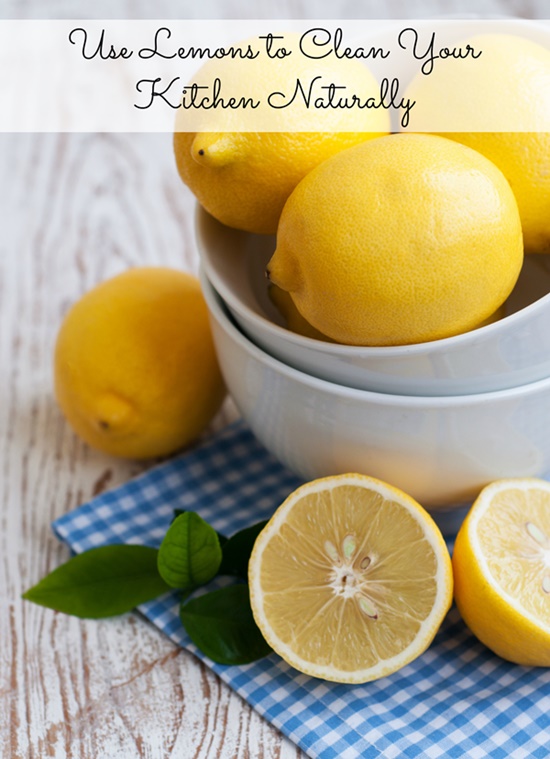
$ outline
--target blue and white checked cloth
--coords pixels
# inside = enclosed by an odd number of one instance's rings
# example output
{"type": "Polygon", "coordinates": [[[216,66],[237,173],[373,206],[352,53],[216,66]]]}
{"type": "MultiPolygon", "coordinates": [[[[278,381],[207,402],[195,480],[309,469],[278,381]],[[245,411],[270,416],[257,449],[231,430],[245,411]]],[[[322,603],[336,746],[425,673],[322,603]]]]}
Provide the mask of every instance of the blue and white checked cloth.
{"type": "MultiPolygon", "coordinates": [[[[311,757],[345,759],[384,757],[460,757],[505,759],[531,757],[546,759],[550,756],[550,669],[517,667],[497,658],[473,638],[453,607],[430,649],[399,672],[375,682],[359,686],[346,686],[324,682],[298,673],[274,654],[251,665],[230,667],[214,664],[200,653],[188,639],[179,621],[177,595],[171,594],[139,608],[145,616],[180,645],[195,653],[259,712],[311,757]]],[[[112,542],[122,542],[159,545],[176,508],[196,511],[226,536],[268,516],[300,482],[265,451],[242,422],[237,422],[194,450],[157,467],[121,487],[104,494],[57,520],[53,526],[56,534],[77,552],[112,542]]]]}

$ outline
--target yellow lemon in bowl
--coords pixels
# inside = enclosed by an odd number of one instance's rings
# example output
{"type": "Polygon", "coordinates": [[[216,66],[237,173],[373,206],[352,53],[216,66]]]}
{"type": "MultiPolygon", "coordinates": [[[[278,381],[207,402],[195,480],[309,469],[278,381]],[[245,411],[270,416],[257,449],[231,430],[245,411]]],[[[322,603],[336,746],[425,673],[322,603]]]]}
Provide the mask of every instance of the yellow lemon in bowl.
{"type": "Polygon", "coordinates": [[[416,100],[409,130],[436,132],[473,148],[494,162],[508,180],[516,197],[521,217],[526,253],[549,253],[550,246],[550,49],[529,39],[510,34],[486,34],[474,36],[463,42],[482,52],[477,59],[463,60],[448,59],[439,61],[429,76],[418,73],[408,88],[406,97],[416,100]],[[468,124],[479,131],[467,131],[468,124]]]}
{"type": "Polygon", "coordinates": [[[194,80],[207,88],[218,78],[227,98],[232,94],[237,101],[244,93],[260,106],[259,110],[225,111],[221,117],[210,109],[199,130],[184,109],[178,112],[174,137],[176,165],[182,180],[192,191],[201,205],[214,217],[228,226],[254,233],[274,234],[284,203],[299,181],[316,166],[339,151],[390,131],[389,112],[383,108],[350,111],[345,108],[315,109],[313,103],[325,84],[341,85],[365,99],[379,95],[380,89],[373,75],[365,65],[355,60],[309,60],[299,52],[299,35],[285,35],[285,44],[293,53],[284,59],[260,57],[256,60],[228,59],[208,61],[198,72],[194,80]],[[265,103],[273,92],[282,103],[290,103],[287,109],[270,107],[265,103]],[[302,94],[291,100],[299,82],[306,98],[312,93],[308,107],[304,109],[302,94]],[[248,131],[250,124],[258,124],[254,131],[248,131]],[[318,84],[319,90],[310,89],[318,84]]]}
{"type": "Polygon", "coordinates": [[[483,490],[470,510],[457,535],[452,559],[455,585],[455,601],[464,620],[473,633],[493,652],[505,659],[526,666],[550,666],[550,485],[547,481],[525,478],[496,481],[483,490]]]}
{"type": "Polygon", "coordinates": [[[54,356],[55,394],[62,411],[73,428],[88,444],[111,455],[140,459],[170,454],[190,442],[200,434],[217,411],[225,395],[225,388],[218,365],[209,324],[207,310],[198,280],[190,274],[162,267],[142,267],[129,270],[102,283],[87,293],[68,311],[58,334],[54,356]]]}
{"type": "Polygon", "coordinates": [[[339,343],[359,345],[396,345],[425,342],[458,334],[476,327],[500,307],[515,286],[523,261],[522,231],[517,204],[508,182],[497,167],[481,154],[456,142],[433,135],[400,134],[381,137],[350,148],[325,161],[302,180],[286,203],[278,226],[276,250],[268,265],[269,280],[290,294],[298,310],[312,326],[339,343]]]}

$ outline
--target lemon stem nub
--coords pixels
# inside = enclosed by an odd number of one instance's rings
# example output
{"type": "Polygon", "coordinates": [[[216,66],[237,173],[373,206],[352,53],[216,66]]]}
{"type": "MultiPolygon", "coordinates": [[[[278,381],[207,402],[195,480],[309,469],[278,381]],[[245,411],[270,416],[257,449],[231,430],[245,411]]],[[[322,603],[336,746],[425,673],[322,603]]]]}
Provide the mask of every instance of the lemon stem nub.
{"type": "Polygon", "coordinates": [[[299,261],[295,258],[288,257],[283,253],[276,249],[266,268],[266,275],[270,282],[289,293],[297,292],[302,286],[304,279],[299,261]]]}
{"type": "Polygon", "coordinates": [[[131,403],[120,395],[114,392],[106,392],[96,400],[97,421],[99,429],[104,432],[120,432],[128,427],[135,418],[135,411],[131,403]]]}
{"type": "Polygon", "coordinates": [[[234,160],[236,152],[234,143],[227,134],[215,133],[199,133],[195,137],[191,146],[191,156],[199,165],[214,168],[219,168],[234,160]]]}

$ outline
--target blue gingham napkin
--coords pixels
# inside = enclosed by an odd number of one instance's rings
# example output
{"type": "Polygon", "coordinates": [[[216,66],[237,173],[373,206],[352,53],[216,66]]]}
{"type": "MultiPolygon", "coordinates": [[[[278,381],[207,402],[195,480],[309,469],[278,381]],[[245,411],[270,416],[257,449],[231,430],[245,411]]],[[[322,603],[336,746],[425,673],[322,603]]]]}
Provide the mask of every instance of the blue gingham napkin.
{"type": "MultiPolygon", "coordinates": [[[[203,656],[188,639],[179,621],[177,595],[170,594],[139,608],[142,613],[177,643],[200,657],[228,684],[311,757],[342,759],[385,757],[493,757],[501,759],[550,756],[550,669],[516,667],[494,656],[470,634],[453,607],[430,649],[408,666],[386,678],[360,686],[338,685],[301,675],[274,654],[248,666],[220,666],[203,656]]],[[[246,426],[239,420],[191,452],[160,465],[123,486],[102,495],[57,520],[52,528],[76,552],[113,542],[159,545],[176,508],[196,511],[222,533],[230,534],[268,516],[301,481],[286,470],[260,445],[246,426]]]]}

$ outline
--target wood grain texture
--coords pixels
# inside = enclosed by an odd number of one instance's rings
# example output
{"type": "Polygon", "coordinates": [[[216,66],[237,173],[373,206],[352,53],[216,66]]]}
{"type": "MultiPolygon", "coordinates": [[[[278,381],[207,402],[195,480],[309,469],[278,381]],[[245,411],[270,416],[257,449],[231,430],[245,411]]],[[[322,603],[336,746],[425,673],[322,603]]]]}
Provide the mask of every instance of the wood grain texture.
{"type": "MultiPolygon", "coordinates": [[[[22,592],[68,557],[68,550],[52,537],[50,521],[107,488],[115,487],[143,470],[146,465],[114,459],[93,451],[75,437],[54,404],[51,377],[52,354],[57,328],[71,303],[98,282],[133,265],[156,264],[196,270],[197,260],[192,227],[193,200],[175,172],[170,135],[0,135],[0,193],[3,208],[0,241],[0,463],[2,468],[0,518],[0,756],[4,759],[105,759],[228,758],[297,759],[301,754],[193,656],[179,649],[137,614],[106,621],[80,621],[19,600],[22,592]]],[[[213,426],[223,425],[237,413],[228,402],[213,426]]]]}

